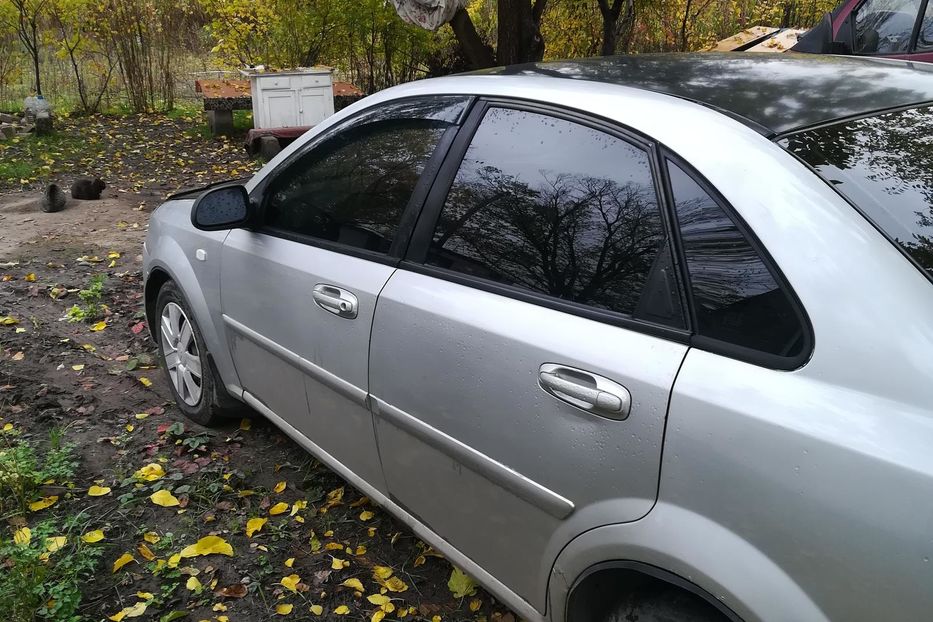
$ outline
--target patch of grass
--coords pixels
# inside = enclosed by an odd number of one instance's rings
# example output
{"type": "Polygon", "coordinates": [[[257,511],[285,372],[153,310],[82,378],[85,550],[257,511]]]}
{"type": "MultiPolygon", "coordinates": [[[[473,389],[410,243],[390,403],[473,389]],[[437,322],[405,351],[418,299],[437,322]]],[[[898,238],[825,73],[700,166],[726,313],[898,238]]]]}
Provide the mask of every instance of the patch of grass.
{"type": "Polygon", "coordinates": [[[62,444],[60,432],[52,431],[48,449],[40,460],[34,447],[28,442],[21,440],[14,440],[0,449],[0,515],[7,517],[26,514],[30,503],[37,500],[39,490],[43,483],[54,480],[59,485],[70,480],[74,475],[77,464],[74,458],[74,446],[70,444],[62,444]]]}
{"type": "Polygon", "coordinates": [[[102,311],[101,298],[102,300],[104,282],[107,276],[103,274],[99,274],[92,277],[89,282],[87,289],[79,290],[78,294],[84,305],[74,305],[66,311],[66,316],[69,322],[77,322],[96,319],[101,315],[102,311]]]}
{"type": "Polygon", "coordinates": [[[83,148],[83,142],[77,137],[63,133],[55,133],[45,136],[37,136],[33,134],[15,137],[7,141],[0,142],[0,183],[23,184],[51,174],[54,164],[67,154],[74,153],[83,148]]]}
{"type": "Polygon", "coordinates": [[[0,608],[12,622],[32,622],[37,618],[62,622],[76,622],[82,619],[78,612],[82,599],[81,586],[94,576],[103,548],[83,543],[80,537],[80,527],[87,519],[83,513],[59,521],[50,518],[30,529],[28,538],[21,536],[18,541],[0,536],[0,559],[4,569],[0,576],[0,608]]]}

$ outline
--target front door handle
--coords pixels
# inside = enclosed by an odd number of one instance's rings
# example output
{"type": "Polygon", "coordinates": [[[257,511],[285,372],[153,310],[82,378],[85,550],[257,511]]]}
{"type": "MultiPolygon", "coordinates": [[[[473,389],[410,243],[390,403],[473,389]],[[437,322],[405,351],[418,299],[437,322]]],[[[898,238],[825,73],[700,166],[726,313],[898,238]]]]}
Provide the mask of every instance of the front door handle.
{"type": "Polygon", "coordinates": [[[321,283],[314,286],[312,293],[312,297],[315,303],[323,309],[340,317],[348,319],[353,319],[357,317],[358,313],[358,299],[354,294],[335,286],[321,283]]]}
{"type": "Polygon", "coordinates": [[[623,420],[628,417],[631,407],[631,395],[625,387],[606,378],[583,370],[558,364],[546,363],[539,367],[539,384],[542,389],[554,397],[593,414],[616,420],[623,420]]]}

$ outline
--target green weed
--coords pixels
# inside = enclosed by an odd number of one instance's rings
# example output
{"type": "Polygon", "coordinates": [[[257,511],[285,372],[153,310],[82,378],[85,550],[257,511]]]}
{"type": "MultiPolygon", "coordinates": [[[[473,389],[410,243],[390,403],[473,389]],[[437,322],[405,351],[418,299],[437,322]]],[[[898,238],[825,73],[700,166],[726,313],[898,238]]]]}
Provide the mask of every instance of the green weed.
{"type": "Polygon", "coordinates": [[[87,288],[78,291],[79,297],[84,304],[83,305],[73,305],[66,313],[66,317],[69,322],[77,322],[97,319],[101,314],[103,309],[101,303],[106,275],[99,274],[92,277],[87,288]]]}

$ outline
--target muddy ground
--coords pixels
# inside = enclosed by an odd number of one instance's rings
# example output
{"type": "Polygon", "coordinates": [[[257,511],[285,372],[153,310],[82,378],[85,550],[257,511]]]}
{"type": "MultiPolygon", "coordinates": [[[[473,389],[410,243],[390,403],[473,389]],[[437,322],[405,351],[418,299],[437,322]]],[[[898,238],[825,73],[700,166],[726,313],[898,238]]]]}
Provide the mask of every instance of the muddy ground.
{"type": "Polygon", "coordinates": [[[96,160],[60,160],[44,175],[23,183],[24,190],[0,192],[0,325],[0,393],[0,428],[11,423],[17,440],[44,446],[52,429],[64,430],[64,441],[75,444],[80,466],[72,482],[57,482],[42,493],[60,496],[55,506],[22,516],[4,517],[3,534],[46,517],[84,512],[82,524],[70,536],[101,528],[107,537],[93,546],[106,547],[93,580],[84,585],[80,612],[89,620],[103,620],[140,601],[139,593],[154,595],[139,620],[158,620],[177,610],[177,619],[245,622],[271,619],[280,605],[293,605],[285,620],[330,619],[371,620],[380,607],[366,597],[383,593],[392,599],[386,619],[433,620],[515,620],[514,616],[480,589],[473,596],[455,597],[447,586],[452,569],[449,563],[257,415],[210,430],[188,422],[172,404],[168,385],[144,322],[140,255],[149,213],[169,190],[253,169],[256,165],[221,144],[228,166],[218,168],[216,159],[196,157],[198,141],[215,145],[192,130],[181,134],[188,145],[184,179],[161,177],[153,170],[137,170],[150,160],[141,155],[136,165],[119,165],[101,201],[71,201],[64,212],[49,215],[38,211],[39,189],[47,179],[102,171],[109,154],[135,151],[136,131],[124,136],[97,118],[95,130],[109,137],[96,160]],[[62,319],[94,275],[104,275],[102,327],[97,321],[70,322],[62,319]],[[219,535],[232,546],[233,554],[186,558],[175,568],[165,568],[174,553],[208,535],[219,535]],[[162,465],[166,474],[156,482],[140,482],[132,474],[149,462],[162,465]],[[171,489],[179,505],[160,507],[148,498],[158,487],[171,489]],[[250,538],[245,533],[247,520],[262,517],[269,521],[250,538]],[[112,488],[108,494],[91,498],[86,491],[93,484],[112,488]],[[113,573],[112,564],[126,551],[134,560],[113,573]],[[375,568],[389,567],[399,583],[375,576],[375,568]],[[281,583],[290,574],[300,578],[294,591],[281,583]],[[288,504],[288,512],[270,516],[270,509],[279,503],[288,504]],[[203,589],[185,587],[194,573],[203,589]]]}

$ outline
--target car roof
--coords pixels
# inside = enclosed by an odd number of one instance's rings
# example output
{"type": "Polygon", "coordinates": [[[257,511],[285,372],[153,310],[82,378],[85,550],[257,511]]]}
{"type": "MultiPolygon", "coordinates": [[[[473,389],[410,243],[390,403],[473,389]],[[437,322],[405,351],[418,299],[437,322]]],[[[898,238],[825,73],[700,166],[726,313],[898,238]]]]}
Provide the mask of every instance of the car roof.
{"type": "Polygon", "coordinates": [[[649,54],[606,57],[517,65],[484,70],[465,75],[540,76],[591,81],[637,88],[682,98],[710,107],[735,118],[764,135],[770,137],[845,118],[862,116],[883,110],[933,102],[933,64],[849,56],[815,55],[811,54],[719,53],[705,52],[689,54],[649,54]]]}

